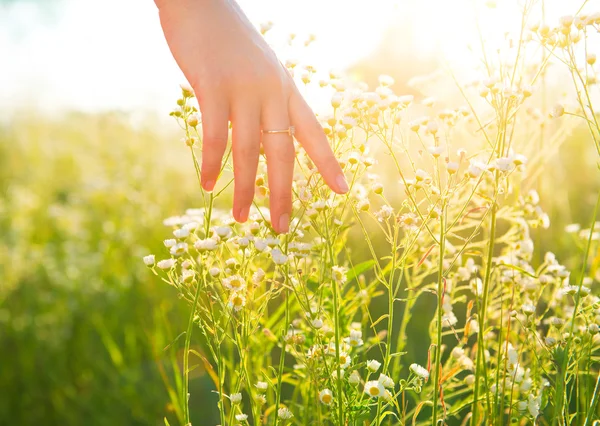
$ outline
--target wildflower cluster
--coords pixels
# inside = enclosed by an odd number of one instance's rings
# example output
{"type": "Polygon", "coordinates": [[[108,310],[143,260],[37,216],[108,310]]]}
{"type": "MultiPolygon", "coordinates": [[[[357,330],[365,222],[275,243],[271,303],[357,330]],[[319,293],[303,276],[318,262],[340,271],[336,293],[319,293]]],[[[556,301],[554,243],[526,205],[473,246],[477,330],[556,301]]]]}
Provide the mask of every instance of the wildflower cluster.
{"type": "MultiPolygon", "coordinates": [[[[460,86],[463,98],[459,104],[395,93],[393,78],[383,75],[374,89],[347,82],[334,72],[317,84],[331,93],[331,111],[320,120],[351,186],[348,194],[341,196],[328,191],[308,156],[297,146],[294,212],[288,235],[274,235],[268,211],[259,199],[246,224],[235,223],[228,213],[217,208],[232,180],[229,162],[223,165],[221,184],[213,193],[202,193],[204,207],[164,220],[173,233],[164,243],[169,255],[157,261],[152,254],[143,260],[192,306],[184,366],[187,382],[189,338],[193,329],[200,328],[205,353],[211,360],[222,424],[362,424],[366,422],[402,424],[408,420],[426,423],[472,418],[472,424],[501,424],[566,415],[565,393],[573,390],[573,381],[588,381],[592,357],[597,356],[600,299],[592,293],[592,279],[577,276],[581,283],[573,285],[570,271],[550,252],[537,255],[534,232],[548,228],[551,223],[527,177],[543,161],[524,142],[538,121],[521,124],[520,117],[535,115],[530,108],[538,76],[543,74],[548,62],[527,64],[527,48],[568,50],[599,25],[596,15],[563,18],[559,27],[533,26],[506,53],[509,65],[485,62],[487,73],[477,82],[460,86]],[[409,329],[420,305],[433,307],[421,331],[420,353],[408,357],[409,329]],[[356,239],[364,242],[361,253],[350,250],[345,242],[356,239]]],[[[185,130],[184,143],[190,148],[196,169],[200,122],[190,88],[184,87],[174,115],[185,130]]],[[[286,64],[302,83],[309,85],[317,69],[290,61],[286,64]]],[[[256,193],[268,195],[265,162],[261,159],[256,193]]],[[[565,113],[557,107],[546,117],[537,114],[537,120],[548,123],[565,113]]],[[[596,399],[597,388],[581,401],[588,406],[596,399]]],[[[590,73],[578,83],[591,86],[590,73]]],[[[596,59],[587,54],[588,72],[596,59]]],[[[593,124],[592,112],[581,112],[593,124]]],[[[181,399],[187,401],[187,386],[181,399]]]]}

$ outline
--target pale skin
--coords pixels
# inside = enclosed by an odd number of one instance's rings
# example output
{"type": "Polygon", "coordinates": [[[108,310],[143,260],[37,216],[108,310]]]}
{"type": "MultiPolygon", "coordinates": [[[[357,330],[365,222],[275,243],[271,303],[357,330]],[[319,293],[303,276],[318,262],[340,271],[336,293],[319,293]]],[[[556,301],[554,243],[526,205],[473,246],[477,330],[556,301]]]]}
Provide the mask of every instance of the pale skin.
{"type": "Polygon", "coordinates": [[[327,138],[313,112],[301,95],[292,79],[272,50],[233,0],[155,0],[164,34],[174,58],[194,90],[201,110],[203,143],[202,148],[201,183],[205,191],[212,191],[217,182],[228,140],[228,121],[232,126],[232,143],[234,174],[234,188],[233,216],[239,222],[247,221],[253,197],[261,143],[266,157],[270,199],[271,223],[276,233],[288,233],[292,202],[292,183],[295,155],[292,137],[287,134],[263,134],[261,130],[284,130],[295,125],[295,136],[317,167],[327,185],[341,195],[349,190],[343,173],[332,151],[327,138]]]}

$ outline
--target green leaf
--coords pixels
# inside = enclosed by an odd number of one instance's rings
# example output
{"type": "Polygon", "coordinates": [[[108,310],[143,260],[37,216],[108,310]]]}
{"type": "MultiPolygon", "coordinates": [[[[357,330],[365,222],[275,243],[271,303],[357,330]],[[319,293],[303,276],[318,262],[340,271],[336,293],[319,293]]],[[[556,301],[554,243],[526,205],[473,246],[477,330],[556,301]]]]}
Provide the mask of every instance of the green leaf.
{"type": "Polygon", "coordinates": [[[351,269],[348,271],[347,278],[348,281],[351,281],[355,279],[360,275],[369,270],[372,269],[375,264],[375,260],[371,259],[361,263],[355,266],[351,269]]]}

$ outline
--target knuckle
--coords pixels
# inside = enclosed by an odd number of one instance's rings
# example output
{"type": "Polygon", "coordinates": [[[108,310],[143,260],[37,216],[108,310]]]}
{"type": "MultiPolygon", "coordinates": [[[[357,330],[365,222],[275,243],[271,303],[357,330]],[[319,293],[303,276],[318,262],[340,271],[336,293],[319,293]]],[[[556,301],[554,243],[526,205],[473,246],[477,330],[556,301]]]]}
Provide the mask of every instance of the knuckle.
{"type": "Polygon", "coordinates": [[[204,135],[203,138],[203,148],[205,151],[220,151],[222,146],[226,145],[228,140],[227,136],[222,136],[204,135]]]}
{"type": "Polygon", "coordinates": [[[241,144],[235,147],[234,154],[234,158],[237,158],[238,161],[243,160],[253,159],[259,155],[260,145],[258,141],[254,142],[245,144],[241,144]]]}
{"type": "Polygon", "coordinates": [[[279,209],[283,211],[287,211],[292,203],[292,197],[291,192],[286,190],[285,192],[276,194],[273,194],[273,200],[276,205],[279,209]]]}

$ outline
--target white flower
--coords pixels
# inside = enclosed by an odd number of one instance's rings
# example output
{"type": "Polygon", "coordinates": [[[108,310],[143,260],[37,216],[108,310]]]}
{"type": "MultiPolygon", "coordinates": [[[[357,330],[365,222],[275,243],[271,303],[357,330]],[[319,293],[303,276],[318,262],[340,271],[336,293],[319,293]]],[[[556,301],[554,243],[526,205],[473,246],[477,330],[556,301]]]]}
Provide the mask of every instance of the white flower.
{"type": "Polygon", "coordinates": [[[419,182],[424,182],[426,183],[431,182],[431,178],[427,172],[421,169],[417,169],[415,176],[416,181],[419,182]]]}
{"type": "Polygon", "coordinates": [[[262,393],[266,392],[268,388],[268,384],[265,382],[259,381],[256,383],[256,387],[258,391],[262,393]]]}
{"type": "Polygon", "coordinates": [[[350,332],[350,336],[344,340],[353,347],[358,347],[363,345],[362,335],[362,331],[358,330],[351,330],[350,332]]]}
{"type": "Polygon", "coordinates": [[[165,270],[171,269],[176,263],[176,260],[171,258],[170,259],[166,259],[162,260],[157,263],[158,268],[165,270]]]}
{"type": "Polygon", "coordinates": [[[288,260],[288,256],[284,254],[277,248],[276,248],[271,251],[271,255],[272,259],[275,264],[280,265],[285,264],[288,260]]]}
{"type": "Polygon", "coordinates": [[[368,211],[370,208],[370,203],[368,199],[369,198],[363,198],[359,200],[358,201],[356,206],[359,211],[368,211]]]}
{"type": "Polygon", "coordinates": [[[209,269],[209,274],[213,277],[214,277],[218,276],[221,272],[221,270],[217,267],[213,267],[209,269]]]}
{"type": "Polygon", "coordinates": [[[419,377],[426,380],[429,378],[429,373],[427,369],[415,363],[412,363],[409,368],[412,372],[419,377]]]}
{"type": "Polygon", "coordinates": [[[341,368],[343,369],[348,367],[351,363],[351,356],[349,355],[345,352],[340,352],[339,357],[339,363],[341,368]]]}
{"type": "Polygon", "coordinates": [[[455,346],[451,352],[452,357],[456,359],[460,359],[464,354],[464,349],[458,346],[455,346]]]}
{"type": "Polygon", "coordinates": [[[523,314],[524,313],[528,316],[535,314],[536,310],[536,306],[530,303],[526,303],[522,305],[523,314]]]}
{"type": "Polygon", "coordinates": [[[331,390],[327,389],[325,389],[319,392],[319,398],[322,404],[329,405],[333,402],[333,396],[331,390]]]}
{"type": "Polygon", "coordinates": [[[459,163],[455,162],[449,162],[446,164],[446,168],[449,174],[453,174],[457,172],[459,168],[459,163]]]}
{"type": "Polygon", "coordinates": [[[245,288],[246,284],[245,280],[239,275],[232,275],[222,280],[222,283],[224,287],[230,290],[237,291],[241,290],[245,288]]]}
{"type": "Polygon", "coordinates": [[[354,370],[350,375],[348,378],[348,382],[353,385],[355,385],[359,384],[361,379],[360,376],[360,375],[357,370],[354,370]]]}
{"type": "Polygon", "coordinates": [[[385,87],[390,86],[391,86],[394,84],[394,80],[391,76],[387,75],[380,75],[378,79],[380,85],[385,87]]]}
{"type": "Polygon", "coordinates": [[[487,169],[486,165],[480,162],[474,161],[472,161],[469,166],[466,173],[467,173],[469,177],[473,178],[477,178],[487,169]]]}
{"type": "Polygon", "coordinates": [[[188,244],[183,242],[175,245],[170,248],[170,254],[174,256],[179,256],[187,252],[188,248],[188,244]]]}
{"type": "Polygon", "coordinates": [[[382,373],[381,373],[378,380],[381,385],[386,388],[393,388],[395,385],[393,379],[386,375],[382,373]]]}
{"type": "Polygon", "coordinates": [[[531,394],[529,394],[527,405],[528,410],[531,416],[535,418],[539,415],[540,411],[541,399],[541,395],[537,395],[539,396],[535,397],[531,394]]]}
{"type": "Polygon", "coordinates": [[[195,275],[195,271],[193,270],[188,269],[184,269],[181,276],[181,281],[182,283],[186,283],[192,281],[195,275]]]}
{"type": "Polygon", "coordinates": [[[176,238],[181,239],[187,238],[190,234],[190,229],[186,227],[182,227],[184,228],[177,229],[173,231],[173,234],[176,238]]]}
{"type": "Polygon", "coordinates": [[[163,242],[165,246],[165,247],[169,248],[175,245],[178,242],[174,239],[167,239],[163,242]]]}
{"type": "Polygon", "coordinates": [[[315,318],[317,319],[312,320],[311,325],[316,329],[320,329],[322,328],[324,324],[322,320],[319,318],[315,318]]]}
{"type": "Polygon", "coordinates": [[[155,255],[150,254],[152,255],[143,256],[143,261],[146,266],[153,266],[155,263],[155,255]]]}
{"type": "Polygon", "coordinates": [[[375,372],[380,368],[381,364],[381,363],[376,360],[369,360],[367,363],[367,369],[372,372],[375,372]]]}
{"type": "Polygon", "coordinates": [[[237,292],[235,292],[231,294],[231,295],[228,302],[228,307],[233,310],[237,312],[241,310],[245,305],[246,301],[245,297],[241,294],[237,292]]]}
{"type": "Polygon", "coordinates": [[[267,248],[267,244],[266,240],[262,239],[255,239],[254,241],[254,245],[257,251],[262,252],[267,248]]]}
{"type": "Polygon", "coordinates": [[[345,283],[347,278],[346,276],[347,272],[347,268],[338,266],[333,266],[332,269],[332,278],[338,283],[345,283]]]}
{"type": "Polygon", "coordinates": [[[213,228],[214,231],[219,237],[224,238],[228,237],[232,232],[232,231],[231,227],[227,226],[218,226],[213,228]]]}
{"type": "Polygon", "coordinates": [[[284,407],[278,409],[278,416],[280,419],[287,420],[292,418],[293,416],[293,414],[288,408],[284,407]]]}
{"type": "Polygon", "coordinates": [[[237,404],[241,402],[242,400],[242,394],[240,393],[233,393],[235,394],[231,394],[229,398],[232,404],[237,404]]]}
{"type": "Polygon", "coordinates": [[[248,419],[248,415],[242,413],[240,414],[235,415],[236,420],[242,422],[247,420],[248,419]]]}
{"type": "Polygon", "coordinates": [[[373,397],[381,397],[385,394],[385,389],[382,384],[378,381],[369,381],[365,383],[364,392],[370,396],[373,397]]]}
{"type": "Polygon", "coordinates": [[[199,251],[211,251],[216,250],[218,246],[218,241],[213,238],[208,238],[206,239],[198,240],[194,243],[194,247],[199,251]]]}
{"type": "Polygon", "coordinates": [[[256,272],[253,274],[252,278],[252,282],[256,285],[257,285],[263,281],[265,277],[265,272],[263,269],[259,268],[258,268],[256,272]]]}

